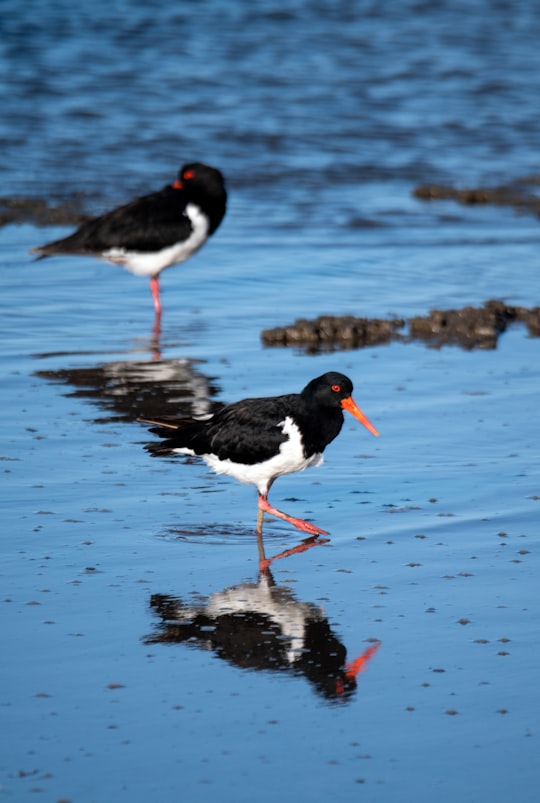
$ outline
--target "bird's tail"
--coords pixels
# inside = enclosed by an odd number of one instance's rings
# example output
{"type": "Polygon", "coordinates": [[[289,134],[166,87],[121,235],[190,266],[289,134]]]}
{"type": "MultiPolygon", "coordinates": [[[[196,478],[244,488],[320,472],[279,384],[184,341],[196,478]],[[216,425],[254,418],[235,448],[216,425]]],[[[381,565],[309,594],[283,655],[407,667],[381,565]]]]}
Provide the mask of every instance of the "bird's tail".
{"type": "Polygon", "coordinates": [[[33,262],[38,261],[42,259],[44,259],[51,255],[47,254],[49,253],[43,251],[41,247],[36,247],[29,250],[30,255],[31,254],[35,256],[34,257],[33,262]]]}
{"type": "Polygon", "coordinates": [[[185,418],[180,419],[171,417],[166,417],[158,419],[140,418],[136,419],[142,423],[155,425],[149,428],[149,432],[165,440],[145,444],[144,448],[154,457],[171,455],[175,453],[174,446],[178,447],[178,438],[174,437],[174,433],[183,428],[195,423],[195,419],[185,418]]]}

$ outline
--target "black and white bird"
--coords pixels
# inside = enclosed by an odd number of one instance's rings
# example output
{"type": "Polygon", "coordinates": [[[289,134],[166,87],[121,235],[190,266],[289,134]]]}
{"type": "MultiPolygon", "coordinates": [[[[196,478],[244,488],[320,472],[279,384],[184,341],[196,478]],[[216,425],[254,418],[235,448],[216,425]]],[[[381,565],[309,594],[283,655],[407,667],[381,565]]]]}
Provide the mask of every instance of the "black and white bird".
{"type": "Polygon", "coordinates": [[[175,182],[156,192],[140,197],[105,214],[85,221],[71,236],[31,249],[39,258],[70,254],[93,256],[122,267],[135,275],[148,277],[156,314],[161,315],[161,304],[159,288],[159,275],[164,269],[185,261],[200,248],[219,226],[225,214],[227,197],[224,180],[220,170],[195,161],[182,167],[175,182]]]}
{"type": "Polygon", "coordinates": [[[325,531],[302,519],[296,518],[274,508],[268,501],[269,491],[276,477],[321,464],[323,450],[338,436],[344,421],[343,410],[348,411],[374,435],[379,433],[352,399],[353,384],[349,378],[338,372],[329,372],[310,381],[301,393],[274,397],[245,399],[226,406],[206,420],[193,420],[174,422],[167,420],[145,420],[157,426],[149,430],[166,440],[144,446],[154,456],[164,456],[176,453],[201,457],[215,472],[229,475],[242,482],[255,484],[258,492],[258,509],[257,532],[261,532],[264,512],[286,520],[299,529],[313,535],[327,535],[325,531]]]}

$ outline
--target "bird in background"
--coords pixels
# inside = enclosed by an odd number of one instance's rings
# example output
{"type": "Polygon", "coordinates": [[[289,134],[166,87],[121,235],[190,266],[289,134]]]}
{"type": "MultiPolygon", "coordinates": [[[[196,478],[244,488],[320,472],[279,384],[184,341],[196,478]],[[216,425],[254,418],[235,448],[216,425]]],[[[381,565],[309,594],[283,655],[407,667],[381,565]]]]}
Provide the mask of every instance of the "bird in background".
{"type": "Polygon", "coordinates": [[[193,162],[182,166],[175,182],[158,191],[135,199],[100,216],[86,220],[71,236],[31,249],[38,259],[56,255],[81,255],[95,257],[120,266],[135,275],[149,277],[156,316],[160,317],[162,309],[159,282],[160,271],[186,260],[200,248],[219,226],[225,214],[227,195],[223,176],[219,170],[199,162],[193,162]]]}
{"type": "Polygon", "coordinates": [[[215,472],[229,475],[242,482],[255,484],[258,494],[257,533],[262,532],[264,512],[273,515],[290,523],[299,530],[318,536],[329,534],[312,523],[289,515],[273,507],[268,500],[268,493],[275,480],[280,476],[321,464],[323,451],[338,435],[344,422],[343,410],[348,411],[375,436],[380,435],[352,398],[353,385],[350,379],[341,373],[329,372],[310,381],[301,392],[273,397],[247,399],[229,404],[205,420],[185,419],[181,421],[140,419],[155,425],[150,431],[166,440],[145,445],[153,457],[181,454],[201,457],[215,472]]]}

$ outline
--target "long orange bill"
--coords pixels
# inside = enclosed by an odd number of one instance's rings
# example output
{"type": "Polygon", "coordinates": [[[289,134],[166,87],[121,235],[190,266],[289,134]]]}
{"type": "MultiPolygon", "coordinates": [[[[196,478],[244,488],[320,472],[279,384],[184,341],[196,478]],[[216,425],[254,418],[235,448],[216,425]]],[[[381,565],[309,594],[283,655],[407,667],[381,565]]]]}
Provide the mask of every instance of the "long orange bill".
{"type": "Polygon", "coordinates": [[[373,425],[356,404],[351,396],[341,401],[341,407],[350,413],[367,429],[375,436],[379,436],[379,433],[373,425]]]}

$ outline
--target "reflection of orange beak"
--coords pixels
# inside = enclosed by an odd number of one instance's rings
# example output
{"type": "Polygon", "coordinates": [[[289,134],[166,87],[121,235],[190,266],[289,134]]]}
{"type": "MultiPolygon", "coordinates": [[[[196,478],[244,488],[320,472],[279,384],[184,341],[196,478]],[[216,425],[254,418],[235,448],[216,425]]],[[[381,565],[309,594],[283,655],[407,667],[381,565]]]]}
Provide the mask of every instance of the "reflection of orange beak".
{"type": "Polygon", "coordinates": [[[368,419],[356,404],[351,396],[342,400],[341,403],[342,408],[346,410],[350,413],[367,429],[375,436],[379,436],[378,432],[368,419]]]}

